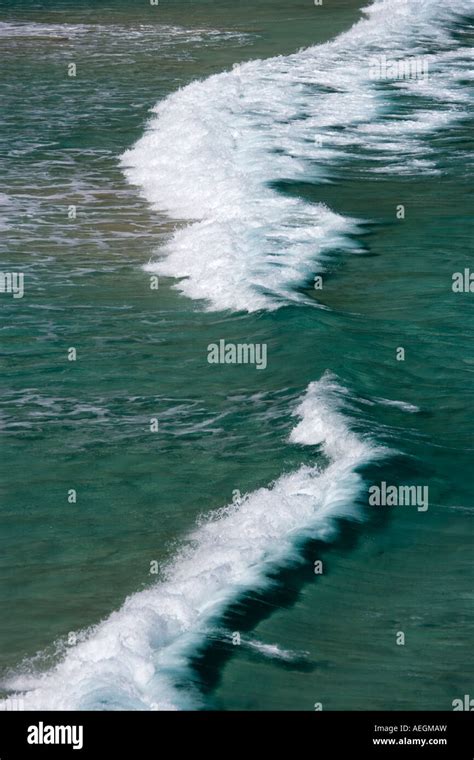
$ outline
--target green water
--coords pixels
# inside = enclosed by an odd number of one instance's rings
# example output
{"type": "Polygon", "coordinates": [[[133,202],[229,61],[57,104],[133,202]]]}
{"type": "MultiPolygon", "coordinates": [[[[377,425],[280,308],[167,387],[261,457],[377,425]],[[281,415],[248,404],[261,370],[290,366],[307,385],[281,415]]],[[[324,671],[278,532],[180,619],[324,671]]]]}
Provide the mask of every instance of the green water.
{"type": "Polygon", "coordinates": [[[354,416],[360,429],[399,453],[367,470],[367,479],[428,484],[431,504],[426,514],[405,508],[367,514],[366,523],[342,526],[340,539],[330,546],[310,545],[302,568],[282,575],[278,589],[256,599],[251,595],[229,613],[229,626],[259,640],[310,654],[302,666],[261,658],[242,647],[208,646],[198,667],[209,706],[221,709],[312,709],[316,701],[328,709],[450,709],[452,700],[472,689],[472,484],[471,480],[473,361],[469,343],[473,325],[472,294],[452,294],[451,274],[469,266],[472,225],[467,169],[458,149],[468,147],[468,125],[463,122],[435,142],[444,170],[442,178],[373,176],[365,171],[363,155],[341,165],[332,185],[295,184],[285,189],[367,222],[361,237],[366,254],[337,256],[318,299],[328,310],[290,306],[273,313],[209,313],[171,289],[173,281],[160,278],[159,291],[152,291],[142,269],[174,224],[150,209],[123,177],[117,158],[141,136],[151,106],[176,88],[245,60],[290,52],[332,37],[358,19],[358,3],[339,1],[323,9],[304,2],[219,2],[162,2],[158,8],[119,2],[4,3],[1,20],[53,24],[110,24],[129,29],[156,23],[200,29],[223,29],[249,36],[193,42],[102,34],[99,48],[95,32],[60,40],[45,36],[0,38],[2,60],[1,191],[14,200],[3,207],[8,228],[1,231],[2,271],[25,271],[25,297],[19,301],[1,294],[1,467],[2,516],[0,665],[2,674],[61,637],[95,623],[119,607],[126,596],[150,584],[150,561],[170,558],[199,515],[229,503],[235,488],[247,493],[315,458],[316,449],[287,444],[294,404],[309,383],[331,369],[355,397],[354,416]],[[267,342],[270,367],[264,373],[247,366],[208,368],[206,347],[223,336],[235,342],[267,342]],[[397,399],[420,407],[419,414],[363,402],[375,398],[397,399]],[[314,559],[324,558],[324,576],[312,573],[314,559]],[[77,78],[66,76],[69,62],[77,62],[77,78]],[[405,631],[406,646],[396,645],[396,632],[405,631]],[[405,220],[396,219],[396,205],[405,205],[405,220]],[[405,362],[396,361],[396,347],[405,347],[405,362]],[[150,419],[159,418],[159,433],[150,433],[150,419]],[[68,490],[77,490],[77,504],[68,503],[68,490]],[[77,219],[68,219],[69,205],[77,205],[77,219]],[[77,361],[68,361],[68,348],[76,347],[77,361]]]}

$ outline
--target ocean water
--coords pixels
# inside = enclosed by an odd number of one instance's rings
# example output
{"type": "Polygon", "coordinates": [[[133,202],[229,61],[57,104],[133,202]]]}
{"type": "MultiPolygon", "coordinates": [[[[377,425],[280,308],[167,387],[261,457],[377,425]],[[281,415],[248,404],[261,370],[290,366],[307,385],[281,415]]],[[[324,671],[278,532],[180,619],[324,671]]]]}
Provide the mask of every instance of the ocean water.
{"type": "Polygon", "coordinates": [[[136,8],[121,0],[23,3],[6,0],[0,20],[2,67],[0,238],[3,272],[24,272],[24,298],[2,293],[0,412],[2,507],[0,682],[3,697],[20,694],[28,709],[298,709],[445,709],[472,688],[472,392],[472,292],[453,293],[452,276],[470,266],[472,245],[472,19],[468,0],[378,0],[364,10],[358,2],[168,2],[136,8]],[[367,489],[380,482],[429,488],[429,508],[370,506],[367,489]],[[208,345],[220,342],[266,345],[266,367],[208,363],[208,345]],[[371,77],[371,60],[422,60],[430,76],[399,81],[371,77]]]}

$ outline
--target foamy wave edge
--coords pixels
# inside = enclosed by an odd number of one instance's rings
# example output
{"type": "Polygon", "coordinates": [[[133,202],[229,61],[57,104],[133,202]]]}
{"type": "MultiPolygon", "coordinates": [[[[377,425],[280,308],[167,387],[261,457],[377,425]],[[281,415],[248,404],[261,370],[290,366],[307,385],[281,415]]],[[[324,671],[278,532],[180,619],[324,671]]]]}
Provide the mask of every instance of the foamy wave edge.
{"type": "Polygon", "coordinates": [[[425,135],[447,127],[465,114],[466,94],[461,83],[469,62],[464,51],[451,50],[449,29],[457,14],[468,10],[468,0],[377,0],[363,11],[366,17],[332,41],[283,57],[251,61],[184,87],[157,104],[144,136],[120,158],[127,179],[138,187],[152,207],[185,222],[158,252],[159,258],[144,267],[147,271],[180,280],[175,287],[188,298],[204,300],[205,309],[242,311],[273,310],[290,303],[316,304],[304,291],[327,266],[334,252],[360,252],[356,237],[361,228],[356,220],[332,211],[323,203],[313,203],[278,191],[278,182],[327,182],[329,166],[360,151],[369,153],[370,172],[439,173],[425,135]],[[394,59],[423,54],[430,61],[430,82],[373,82],[368,60],[387,53],[394,59]],[[416,99],[418,104],[407,118],[387,119],[392,96],[403,88],[416,99]],[[428,95],[441,105],[426,109],[423,96],[428,95]]]}
{"type": "Polygon", "coordinates": [[[26,667],[3,684],[28,710],[163,710],[194,709],[200,706],[201,699],[190,662],[225,609],[248,590],[267,588],[269,571],[298,559],[300,546],[305,539],[316,538],[329,542],[337,534],[337,518],[364,519],[356,502],[364,484],[358,468],[383,454],[383,449],[352,432],[342,412],[347,394],[332,376],[326,374],[321,380],[311,383],[294,412],[298,420],[290,435],[290,442],[306,446],[320,446],[326,466],[304,466],[292,473],[283,475],[268,487],[255,490],[237,504],[231,504],[200,521],[186,544],[164,570],[164,580],[148,589],[131,595],[117,612],[79,637],[79,643],[68,649],[62,661],[46,673],[33,672],[26,667]]]}

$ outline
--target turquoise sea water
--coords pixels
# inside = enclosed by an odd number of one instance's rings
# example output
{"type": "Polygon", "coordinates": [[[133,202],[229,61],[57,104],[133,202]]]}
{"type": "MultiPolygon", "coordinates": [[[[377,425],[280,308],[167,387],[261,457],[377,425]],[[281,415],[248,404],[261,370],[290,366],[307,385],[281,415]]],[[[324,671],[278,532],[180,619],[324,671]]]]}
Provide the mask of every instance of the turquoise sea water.
{"type": "Polygon", "coordinates": [[[168,706],[231,709],[355,709],[450,709],[452,700],[472,690],[472,420],[472,293],[452,293],[452,274],[470,266],[472,245],[471,124],[467,53],[470,26],[463,1],[418,3],[408,31],[390,7],[380,10],[374,27],[311,56],[298,50],[334,39],[361,18],[358,3],[218,3],[171,2],[131,9],[126,2],[5,3],[0,24],[2,185],[0,193],[2,272],[25,272],[25,298],[2,292],[1,457],[2,516],[0,661],[3,693],[30,692],[33,706],[154,709],[168,706]],[[382,82],[369,85],[363,75],[368,43],[409,55],[430,55],[433,78],[423,92],[382,82]],[[367,487],[380,482],[428,486],[430,508],[368,506],[367,487]],[[268,367],[209,365],[206,347],[219,341],[267,344],[268,367]],[[195,80],[204,80],[200,90],[181,90],[151,128],[152,142],[121,158],[142,137],[152,106],[195,80]],[[236,490],[250,496],[243,510],[213,521],[208,514],[231,503],[236,490]],[[147,265],[167,250],[170,272],[159,272],[159,290],[151,290],[147,265]],[[77,645],[73,636],[117,612],[128,596],[133,606],[77,645]],[[294,413],[313,382],[319,383],[302,416],[294,413]],[[53,672],[54,701],[39,675],[53,672]],[[158,591],[149,565],[155,561],[161,566],[158,591]],[[306,465],[311,474],[280,484],[306,465]],[[324,289],[315,291],[311,282],[321,271],[324,289]],[[328,510],[315,526],[307,513],[328,510]],[[273,582],[254,579],[267,566],[273,582]],[[198,519],[203,531],[185,544],[198,519]],[[317,558],[324,562],[323,575],[313,573],[317,558]],[[77,504],[68,503],[68,490],[77,490],[77,504]],[[68,361],[68,348],[76,347],[77,361],[68,361]],[[51,671],[59,657],[67,671],[51,671]],[[397,632],[405,633],[405,646],[396,645],[397,632]],[[202,227],[186,227],[188,219],[201,220],[202,227]],[[289,440],[300,419],[305,428],[289,440]],[[303,544],[298,563],[293,542],[303,544]],[[275,492],[259,492],[277,480],[275,492]]]}

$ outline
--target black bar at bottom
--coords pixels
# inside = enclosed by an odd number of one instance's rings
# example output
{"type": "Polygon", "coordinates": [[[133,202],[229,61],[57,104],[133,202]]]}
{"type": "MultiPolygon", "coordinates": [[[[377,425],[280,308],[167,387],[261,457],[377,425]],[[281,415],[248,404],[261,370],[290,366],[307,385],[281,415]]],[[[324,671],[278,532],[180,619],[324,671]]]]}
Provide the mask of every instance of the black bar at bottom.
{"type": "Polygon", "coordinates": [[[324,759],[343,752],[346,757],[397,758],[447,758],[454,760],[474,760],[472,712],[205,712],[40,712],[0,711],[0,760],[20,760],[25,757],[95,758],[128,756],[132,758],[190,751],[201,751],[206,747],[222,756],[237,752],[245,753],[246,758],[260,744],[267,750],[296,753],[324,759]]]}

